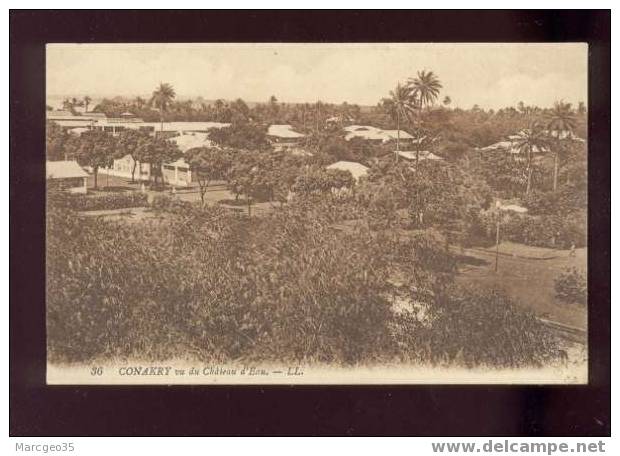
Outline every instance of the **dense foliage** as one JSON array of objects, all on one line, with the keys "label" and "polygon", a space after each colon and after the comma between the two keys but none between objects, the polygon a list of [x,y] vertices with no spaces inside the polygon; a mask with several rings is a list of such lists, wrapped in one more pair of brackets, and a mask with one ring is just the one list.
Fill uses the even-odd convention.
[{"label": "dense foliage", "polygon": [[[47,295],[49,356],[54,361],[88,361],[100,358],[166,359],[181,356],[221,362],[241,360],[365,363],[375,360],[409,360],[417,356],[432,363],[459,360],[450,355],[461,346],[468,364],[516,365],[535,364],[554,353],[555,345],[532,318],[513,309],[507,311],[496,294],[484,294],[485,300],[470,299],[465,307],[454,298],[452,307],[444,311],[445,289],[455,271],[452,256],[444,251],[440,235],[422,232],[407,238],[357,227],[352,231],[335,230],[320,213],[308,214],[300,210],[283,210],[259,219],[249,219],[215,207],[202,209],[184,202],[166,205],[161,202],[162,217],[138,225],[77,217],[68,210],[51,205],[48,215]],[[425,306],[433,317],[412,325],[411,315],[404,323],[394,310],[395,297],[405,294],[411,303]],[[422,325],[437,325],[430,347]],[[476,358],[468,354],[486,346],[491,354]],[[510,339],[510,349],[493,347],[496,340]],[[490,320],[484,327],[456,322]],[[550,343],[532,345],[534,337]]]}]

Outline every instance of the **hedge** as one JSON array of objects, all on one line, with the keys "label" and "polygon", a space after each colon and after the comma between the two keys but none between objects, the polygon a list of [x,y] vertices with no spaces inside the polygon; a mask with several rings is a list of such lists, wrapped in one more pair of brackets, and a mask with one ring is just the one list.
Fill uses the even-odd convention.
[{"label": "hedge", "polygon": [[56,195],[53,197],[54,201],[69,209],[76,211],[110,210],[128,208],[148,206],[148,199],[146,194],[133,192],[126,193],[113,193],[102,195]]}]

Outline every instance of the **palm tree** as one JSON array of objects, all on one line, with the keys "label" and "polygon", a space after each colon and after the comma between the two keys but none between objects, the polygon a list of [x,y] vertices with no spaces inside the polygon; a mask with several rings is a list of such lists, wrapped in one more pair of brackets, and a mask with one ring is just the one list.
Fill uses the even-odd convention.
[{"label": "palm tree", "polygon": [[535,153],[543,152],[547,150],[547,137],[540,123],[534,121],[530,123],[529,127],[520,131],[512,141],[512,145],[521,153],[525,153],[527,156],[527,181],[525,194],[528,195],[531,189],[531,182],[533,167],[533,157]]},{"label": "palm tree", "polygon": [[88,107],[92,100],[87,94],[85,97],[84,95],[83,102],[85,107],[85,111],[87,114],[88,110]]},{"label": "palm tree", "polygon": [[559,165],[559,154],[562,147],[562,143],[570,139],[575,128],[577,122],[571,107],[571,103],[565,103],[562,101],[556,101],[552,109],[547,116],[547,128],[552,138],[555,145],[554,150],[554,164],[553,191],[556,191]]},{"label": "palm tree", "polygon": [[395,119],[397,123],[397,133],[396,156],[398,157],[400,142],[400,130],[401,120],[410,119],[414,109],[414,104],[412,101],[411,87],[398,83],[395,89],[390,92],[390,97],[383,100],[383,107],[391,117]]},{"label": "palm tree", "polygon": [[425,107],[431,106],[439,96],[440,89],[443,87],[436,75],[431,71],[427,72],[424,70],[417,73],[417,77],[413,79],[409,79],[408,83],[412,91],[412,94],[416,96],[420,103],[418,108],[421,110]]},{"label": "palm tree", "polygon": [[443,87],[436,75],[431,71],[424,70],[417,73],[417,78],[409,78],[408,82],[411,92],[412,99],[417,101],[418,113],[418,119],[416,157],[416,171],[419,163],[419,157],[420,141],[422,137],[421,129],[422,113],[423,109],[432,105],[438,97],[441,89]]},{"label": "palm tree", "polygon": [[166,83],[160,83],[159,87],[153,92],[151,100],[152,104],[159,109],[160,115],[161,127],[161,131],[163,131],[164,113],[169,107],[176,95],[174,89],[170,84]]}]

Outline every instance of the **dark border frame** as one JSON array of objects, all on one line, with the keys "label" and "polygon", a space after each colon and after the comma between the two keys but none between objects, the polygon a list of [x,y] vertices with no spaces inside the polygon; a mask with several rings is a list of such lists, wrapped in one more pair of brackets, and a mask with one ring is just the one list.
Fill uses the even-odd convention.
[{"label": "dark border frame", "polygon": [[[425,436],[609,436],[610,430],[610,11],[261,11],[22,11],[10,11],[10,436],[164,436],[233,435],[402,435]],[[201,387],[45,386],[44,156],[45,42],[202,42],[589,42],[589,304],[590,384],[586,386],[288,386]]]}]

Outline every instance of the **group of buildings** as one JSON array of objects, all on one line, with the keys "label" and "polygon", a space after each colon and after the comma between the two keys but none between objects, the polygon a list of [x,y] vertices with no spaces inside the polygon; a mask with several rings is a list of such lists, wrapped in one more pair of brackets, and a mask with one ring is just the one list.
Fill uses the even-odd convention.
[{"label": "group of buildings", "polygon": [[[162,133],[177,145],[183,154],[193,148],[213,145],[208,137],[211,130],[229,126],[229,123],[211,122],[145,122],[127,111],[116,118],[108,118],[104,113],[88,112],[77,115],[67,111],[47,111],[47,120],[52,121],[71,133],[79,135],[87,131],[96,130],[118,135],[123,131],[132,129],[146,132],[153,135]],[[414,137],[402,130],[386,130],[371,126],[351,125],[344,128],[346,141],[356,138],[376,144],[400,143],[403,148],[413,144]],[[57,182],[64,181],[63,186],[73,192],[86,192],[85,178],[89,175],[75,162],[48,162],[47,180]],[[152,171],[149,163],[135,163],[130,154],[115,160],[110,168],[100,168],[99,173],[145,181],[150,180]],[[293,153],[301,151],[300,145],[305,135],[294,130],[290,124],[275,124],[268,127],[267,136],[274,148],[291,150]],[[174,162],[162,165],[161,174],[165,183],[178,187],[188,187],[194,180],[190,167],[182,157]],[[356,179],[365,174],[367,168],[356,162],[339,162],[334,164],[337,168],[350,170]],[[427,151],[422,151],[417,154],[422,159],[441,159]],[[416,152],[400,150],[399,155],[406,159],[411,159]]]}]

